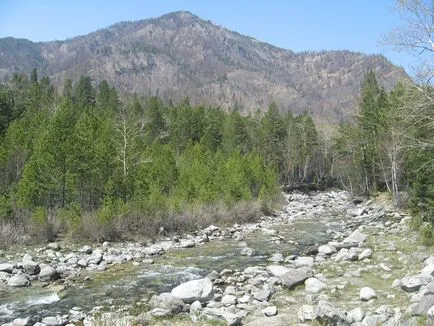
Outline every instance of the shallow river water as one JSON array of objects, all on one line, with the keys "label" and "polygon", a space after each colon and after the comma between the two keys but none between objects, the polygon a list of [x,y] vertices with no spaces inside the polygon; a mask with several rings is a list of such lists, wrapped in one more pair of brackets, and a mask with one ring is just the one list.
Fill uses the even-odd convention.
[{"label": "shallow river water", "polygon": [[[80,278],[72,285],[57,294],[50,286],[44,288],[37,285],[26,288],[12,288],[0,283],[0,324],[19,318],[38,315],[45,316],[68,314],[73,307],[79,307],[86,312],[97,306],[116,306],[131,305],[141,299],[149,297],[154,293],[169,291],[178,284],[193,279],[200,278],[213,270],[220,271],[224,269],[245,269],[246,267],[270,264],[267,257],[276,252],[281,252],[284,256],[303,253],[312,244],[328,242],[329,238],[326,231],[329,227],[325,224],[332,218],[335,222],[339,216],[327,216],[317,220],[299,220],[289,224],[276,224],[274,229],[278,232],[274,236],[264,232],[253,232],[246,235],[241,242],[234,239],[216,240],[193,248],[173,249],[169,250],[162,256],[154,258],[154,264],[142,264],[136,265],[129,263],[112,266],[108,270],[100,272],[92,272],[89,278],[84,277]],[[241,248],[246,245],[256,251],[255,256],[249,257],[240,255]],[[282,238],[281,242],[276,240],[276,235]]]}]

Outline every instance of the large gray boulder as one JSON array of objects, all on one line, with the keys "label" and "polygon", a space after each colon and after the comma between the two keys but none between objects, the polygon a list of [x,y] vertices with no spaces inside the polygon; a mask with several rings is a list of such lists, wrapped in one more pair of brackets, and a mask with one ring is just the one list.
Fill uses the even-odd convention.
[{"label": "large gray boulder", "polygon": [[40,281],[46,282],[58,279],[59,276],[57,270],[50,266],[46,265],[42,267],[40,272],[38,278]]},{"label": "large gray boulder", "polygon": [[315,314],[317,319],[321,322],[325,323],[327,325],[344,326],[351,325],[344,313],[335,307],[329,302],[321,299],[318,303]]},{"label": "large gray boulder", "polygon": [[202,279],[194,280],[183,283],[173,289],[171,292],[172,295],[180,299],[186,303],[191,303],[195,301],[205,302],[211,300],[213,296],[213,285],[211,281],[207,277]]},{"label": "large gray boulder", "polygon": [[269,265],[268,267],[267,265],[267,270],[274,276],[279,277],[292,270],[293,269],[284,266],[278,265]]},{"label": "large gray boulder", "polygon": [[311,276],[309,272],[305,269],[296,269],[291,268],[289,271],[279,277],[282,281],[283,285],[287,287],[288,289],[292,289],[298,285],[303,284],[304,281]]},{"label": "large gray boulder", "polygon": [[412,310],[412,315],[423,315],[427,314],[428,310],[432,307],[434,306],[434,294],[427,294],[429,295],[424,295],[419,302]]},{"label": "large gray boulder", "polygon": [[358,230],[354,230],[347,238],[345,238],[343,242],[348,244],[352,244],[357,245],[360,243],[365,242],[367,238],[367,236],[362,233]]},{"label": "large gray boulder", "polygon": [[319,251],[317,252],[325,255],[329,255],[333,254],[337,252],[337,249],[333,246],[326,244],[327,245],[323,245],[319,246],[318,250]]},{"label": "large gray boulder", "polygon": [[164,309],[168,310],[170,314],[177,314],[179,313],[187,310],[187,307],[183,301],[179,298],[174,296],[170,293],[162,293],[159,295],[154,295],[149,302],[149,306],[151,310],[157,308]]},{"label": "large gray boulder", "polygon": [[87,264],[89,265],[94,264],[92,265],[97,265],[101,263],[103,259],[103,256],[101,252],[95,252],[91,254],[89,258],[87,258]]},{"label": "large gray boulder", "polygon": [[375,290],[369,287],[364,287],[362,288],[361,288],[359,296],[361,301],[369,301],[369,300],[377,297]]},{"label": "large gray boulder", "polygon": [[408,292],[415,292],[419,290],[423,285],[426,285],[430,283],[433,279],[433,277],[428,275],[415,275],[411,276],[405,276],[405,277],[401,279],[400,284],[401,288],[404,290]]},{"label": "large gray boulder", "polygon": [[26,275],[22,273],[18,273],[20,274],[16,274],[10,278],[9,279],[7,282],[8,285],[14,287],[25,287],[30,285],[30,282]]},{"label": "large gray boulder", "polygon": [[15,265],[10,263],[0,263],[0,272],[12,273],[12,272],[15,267]]},{"label": "large gray boulder", "polygon": [[316,278],[312,277],[313,278],[308,278],[305,282],[305,288],[306,292],[313,293],[318,293],[327,288],[327,285],[323,282]]},{"label": "large gray boulder", "polygon": [[294,261],[294,265],[296,268],[301,267],[312,267],[314,264],[314,258],[309,256],[300,256],[302,257],[297,257]]},{"label": "large gray boulder", "polygon": [[363,308],[357,307],[347,312],[347,317],[349,322],[354,322],[352,323],[358,322],[362,322],[362,321],[365,316],[365,314],[362,309]]},{"label": "large gray boulder", "polygon": [[37,275],[40,271],[40,265],[33,261],[33,257],[26,253],[23,257],[22,261],[23,263],[23,268],[25,272],[26,273],[30,275]]}]

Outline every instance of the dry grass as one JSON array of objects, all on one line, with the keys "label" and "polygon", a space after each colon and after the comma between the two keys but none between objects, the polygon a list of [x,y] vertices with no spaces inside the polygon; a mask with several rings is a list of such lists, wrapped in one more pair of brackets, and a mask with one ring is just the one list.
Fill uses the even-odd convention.
[{"label": "dry grass", "polygon": [[14,245],[20,245],[32,243],[51,242],[60,237],[78,241],[90,241],[95,242],[152,239],[162,234],[167,235],[180,234],[190,232],[194,232],[213,224],[221,226],[228,226],[237,223],[247,223],[255,221],[268,209],[259,200],[249,202],[239,202],[230,207],[221,202],[210,205],[192,206],[176,210],[168,210],[147,214],[130,212],[118,213],[118,215],[107,218],[102,218],[100,212],[85,212],[73,216],[63,210],[52,210],[47,212],[41,217],[36,219],[28,212],[20,212],[13,222],[0,222],[0,247],[7,248]]}]

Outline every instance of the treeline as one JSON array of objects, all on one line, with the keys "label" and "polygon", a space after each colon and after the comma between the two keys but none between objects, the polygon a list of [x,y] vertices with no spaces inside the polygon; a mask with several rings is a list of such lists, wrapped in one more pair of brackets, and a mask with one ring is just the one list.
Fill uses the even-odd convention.
[{"label": "treeline", "polygon": [[335,140],[332,149],[334,153],[334,174],[339,184],[354,193],[372,194],[378,191],[389,191],[393,196],[397,205],[409,206],[417,215],[416,226],[420,226],[422,222],[428,222],[424,228],[428,231],[427,235],[432,239],[432,226],[434,220],[434,89],[430,86],[423,87],[415,84],[405,85],[400,83],[388,93],[378,83],[374,72],[368,72],[362,86],[358,113],[353,123],[341,126],[339,135]]},{"label": "treeline", "polygon": [[83,76],[76,83],[66,80],[62,92],[56,91],[47,76],[39,79],[34,69],[30,76],[17,75],[8,83],[0,86],[0,235],[2,244],[7,243],[1,230],[8,226],[7,234],[38,234],[48,239],[62,233],[82,236],[96,240],[123,238],[142,233],[149,235],[197,228],[210,223],[221,223],[248,220],[258,216],[260,209],[267,209],[277,197],[280,185],[286,185],[289,189],[308,186],[320,189],[335,185],[357,194],[371,195],[378,191],[390,191],[399,206],[408,202],[419,218],[418,225],[425,221],[433,224],[434,190],[434,93],[432,87],[398,85],[390,92],[379,86],[374,72],[368,72],[362,86],[358,113],[351,123],[343,124],[335,137],[329,140],[319,132],[308,114],[296,116],[281,113],[274,104],[266,112],[242,116],[235,110],[224,112],[217,108],[192,107],[187,99],[176,105],[165,103],[156,97],[144,98],[132,97],[121,101],[117,91],[105,81],[95,86],[89,77]]},{"label": "treeline", "polygon": [[[34,69],[30,76],[17,75],[7,84],[0,87],[0,218],[3,222],[30,225],[45,237],[55,236],[60,232],[85,235],[100,240],[124,236],[134,230],[151,234],[160,230],[175,231],[179,227],[195,227],[210,222],[224,210],[235,219],[250,218],[255,201],[266,207],[278,193],[280,182],[316,182],[326,175],[325,159],[321,156],[318,134],[310,116],[281,115],[274,104],[264,115],[242,116],[237,112],[226,113],[216,108],[192,107],[187,100],[177,105],[167,105],[155,97],[121,101],[116,91],[104,80],[95,88],[89,77],[84,76],[75,84],[67,80],[62,91],[57,93],[47,77],[39,79]],[[208,219],[199,216],[198,210],[207,210]],[[244,203],[244,213],[240,209],[240,203]]]}]

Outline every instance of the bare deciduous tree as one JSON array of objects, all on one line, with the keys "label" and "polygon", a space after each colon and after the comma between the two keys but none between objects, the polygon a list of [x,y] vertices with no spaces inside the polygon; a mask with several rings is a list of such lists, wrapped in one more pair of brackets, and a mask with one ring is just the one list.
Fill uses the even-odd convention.
[{"label": "bare deciduous tree", "polygon": [[384,37],[384,42],[399,51],[412,54],[417,56],[419,64],[415,69],[415,75],[418,82],[426,85],[431,84],[434,74],[434,0],[398,0],[397,3],[399,12],[403,22],[403,25],[396,28]]}]

